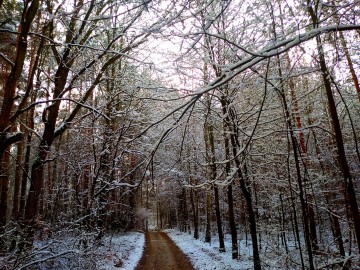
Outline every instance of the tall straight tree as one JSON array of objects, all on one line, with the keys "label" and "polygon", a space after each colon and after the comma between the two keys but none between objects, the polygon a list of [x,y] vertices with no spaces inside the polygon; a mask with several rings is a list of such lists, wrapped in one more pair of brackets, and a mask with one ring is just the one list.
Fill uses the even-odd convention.
[{"label": "tall straight tree", "polygon": [[23,134],[20,132],[12,132],[15,130],[11,126],[10,118],[16,98],[17,93],[16,89],[19,82],[25,61],[28,44],[28,36],[34,19],[38,11],[39,5],[39,0],[34,0],[30,1],[26,0],[22,10],[21,20],[18,29],[19,34],[16,41],[16,54],[14,63],[11,63],[11,70],[6,80],[4,90],[2,93],[2,104],[0,114],[0,190],[1,195],[0,208],[0,230],[6,223],[6,217],[8,206],[7,207],[8,191],[8,183],[9,179],[8,168],[8,160],[6,157],[3,161],[4,153],[8,147],[14,143],[19,141],[23,138]]},{"label": "tall straight tree", "polygon": [[[360,253],[360,216],[353,179],[347,159],[344,144],[342,131],[334,97],[332,90],[330,78],[331,74],[327,66],[325,56],[324,49],[321,37],[319,35],[316,39],[317,49],[321,74],[323,81],[328,103],[329,111],[335,135],[339,165],[343,176],[343,183],[345,190],[346,202],[350,210],[357,240],[358,248]],[[319,12],[320,1],[315,1],[314,5],[308,0],[307,3],[307,8],[312,21],[313,28],[317,28],[320,24],[318,12]]]},{"label": "tall straight tree", "polygon": [[[223,136],[224,140],[225,164],[225,171],[227,177],[231,177],[231,154],[230,150],[231,150],[230,135],[232,131],[230,127],[231,124],[229,114],[228,90],[226,84],[222,91],[220,101],[223,117]],[[232,184],[233,179],[231,179],[227,185],[228,214],[229,225],[230,229],[232,244],[232,258],[237,260],[238,256],[238,243],[236,226],[235,221],[234,207],[233,190],[233,182]]]}]

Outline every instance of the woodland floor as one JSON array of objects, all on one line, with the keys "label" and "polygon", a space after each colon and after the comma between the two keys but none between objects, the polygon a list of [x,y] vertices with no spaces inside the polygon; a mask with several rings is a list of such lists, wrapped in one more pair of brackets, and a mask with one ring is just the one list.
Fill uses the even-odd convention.
[{"label": "woodland floor", "polygon": [[159,269],[166,270],[192,270],[194,269],[188,259],[178,247],[174,243],[165,232],[146,232],[145,237],[145,249],[142,257],[136,269],[137,270],[155,270]]}]

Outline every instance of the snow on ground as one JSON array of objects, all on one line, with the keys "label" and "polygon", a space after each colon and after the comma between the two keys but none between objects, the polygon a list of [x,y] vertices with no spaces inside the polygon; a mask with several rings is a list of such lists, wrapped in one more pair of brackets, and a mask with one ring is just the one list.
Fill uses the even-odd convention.
[{"label": "snow on ground", "polygon": [[186,233],[182,233],[176,230],[166,230],[169,236],[176,244],[189,258],[195,269],[200,270],[211,270],[216,269],[223,270],[242,269],[240,270],[253,269],[252,254],[252,246],[250,245],[246,246],[244,241],[240,241],[240,260],[233,260],[231,256],[231,240],[229,235],[225,235],[225,247],[228,252],[220,253],[218,249],[218,239],[212,239],[211,243],[205,243],[203,239],[195,240],[192,235]]},{"label": "snow on ground", "polygon": [[[226,253],[220,253],[217,246],[219,246],[217,237],[213,234],[211,244],[204,242],[204,236],[200,234],[200,239],[197,240],[193,238],[193,235],[186,233],[182,233],[177,230],[165,230],[178,247],[188,256],[195,269],[200,270],[228,270],[237,269],[242,270],[249,269],[253,269],[252,247],[250,239],[239,241],[240,253],[239,260],[233,260],[231,256],[231,238],[229,234],[225,234],[225,243]],[[271,270],[294,269],[301,269],[299,250],[296,246],[295,241],[287,238],[287,252],[284,247],[275,236],[268,233],[262,236],[261,242],[261,251],[260,256],[263,269]],[[354,262],[351,269],[360,269],[360,265],[355,263],[359,261],[359,256],[353,255],[349,257],[343,258],[336,252],[329,250],[329,248],[321,248],[327,252],[322,252],[317,255],[314,253],[314,263],[316,269],[342,269],[341,265],[350,259]],[[307,267],[308,260],[304,245],[302,242],[304,263]]]},{"label": "snow on ground", "polygon": [[66,270],[70,269],[75,270],[119,270],[133,270],[136,266],[142,255],[145,241],[144,234],[139,232],[129,232],[125,233],[119,233],[111,235],[106,235],[99,241],[94,241],[92,237],[88,237],[87,245],[83,243],[84,235],[58,235],[52,239],[42,240],[35,240],[33,251],[16,256],[16,254],[8,254],[0,258],[0,269],[8,269],[27,270],[31,269],[48,270]]},{"label": "snow on ground", "polygon": [[115,269],[132,270],[135,268],[141,257],[143,252],[145,239],[143,233],[135,232],[124,234],[111,237],[106,237],[104,240],[104,245],[102,248],[104,251],[103,255],[104,259],[99,261],[97,265],[97,269],[102,270],[111,270]]},{"label": "snow on ground", "polygon": [[[37,240],[31,253],[25,254],[18,257],[11,254],[0,258],[0,269],[21,269],[60,270],[70,269],[77,270],[134,270],[143,253],[145,238],[143,233],[137,232],[129,232],[103,236],[102,241],[88,241],[85,246],[83,239],[91,240],[90,235],[86,238],[83,234],[77,235],[68,233],[66,237],[62,232],[50,239],[41,241]],[[231,239],[229,234],[225,234],[225,241],[226,253],[220,253],[218,249],[218,239],[214,234],[211,243],[205,243],[203,234],[198,241],[187,233],[182,233],[177,230],[165,230],[178,247],[187,255],[196,270],[212,270],[253,269],[251,240],[245,241],[246,237],[240,237],[239,246],[240,253],[239,260],[232,260],[231,255]],[[265,233],[261,239],[261,255],[262,265],[264,269],[278,270],[283,269],[301,269],[299,253],[294,241],[288,241],[287,252],[275,237]],[[326,249],[321,249],[328,251],[329,257],[322,253],[314,258],[315,268],[328,269],[333,268],[333,264],[345,261],[339,255]],[[359,261],[359,257],[355,255],[352,259],[353,262]],[[307,263],[306,253],[304,252],[304,262]],[[360,269],[353,265],[354,269]]]}]

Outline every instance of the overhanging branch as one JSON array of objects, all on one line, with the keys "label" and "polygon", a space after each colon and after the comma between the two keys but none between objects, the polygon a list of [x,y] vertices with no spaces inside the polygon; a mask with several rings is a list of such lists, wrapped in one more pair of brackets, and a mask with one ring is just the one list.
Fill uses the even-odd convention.
[{"label": "overhanging branch", "polygon": [[238,75],[242,72],[252,67],[258,63],[264,60],[283,53],[300,44],[307,41],[312,39],[322,34],[341,31],[360,30],[360,25],[335,25],[326,27],[314,29],[302,34],[297,35],[285,40],[266,46],[258,52],[253,52],[253,55],[246,58],[233,64],[228,65],[223,67],[221,75],[209,83],[207,87],[203,88],[191,95],[194,96],[200,96],[228,82]]},{"label": "overhanging branch", "polygon": [[17,133],[0,133],[0,155],[1,155],[5,152],[6,148],[12,144],[13,144],[22,140],[23,138],[23,133],[19,132],[15,132]]}]

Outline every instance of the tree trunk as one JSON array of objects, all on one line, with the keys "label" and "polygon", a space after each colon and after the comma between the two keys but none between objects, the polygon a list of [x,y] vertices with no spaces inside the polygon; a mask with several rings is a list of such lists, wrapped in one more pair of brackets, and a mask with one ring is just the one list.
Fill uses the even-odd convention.
[{"label": "tree trunk", "polygon": [[308,253],[310,270],[314,270],[315,269],[313,261],[313,256],[312,243],[310,235],[309,220],[309,216],[307,211],[308,209],[307,204],[304,193],[304,189],[302,181],[299,158],[298,154],[297,145],[296,139],[294,134],[291,119],[286,100],[284,92],[280,90],[280,94],[284,108],[287,128],[289,131],[289,135],[292,148],[293,152],[294,161],[296,170],[297,181],[299,189],[299,197],[301,205],[302,214],[304,227],[304,234]]},{"label": "tree trunk", "polygon": [[206,243],[210,243],[211,241],[211,205],[211,194],[209,190],[206,190],[206,224],[205,241]]},{"label": "tree trunk", "polygon": [[0,234],[4,233],[3,232],[4,226],[6,225],[7,221],[8,200],[8,192],[9,178],[7,174],[10,161],[10,154],[6,152],[0,157],[0,181],[1,179],[0,185],[1,189],[0,200]]},{"label": "tree trunk", "polygon": [[[235,162],[240,185],[240,188],[245,199],[249,221],[250,227],[251,239],[252,237],[253,254],[254,270],[261,270],[261,264],[257,231],[256,218],[256,214],[253,207],[252,198],[251,193],[247,186],[248,186],[244,177],[241,166],[237,151],[238,145],[241,145],[239,139],[236,135],[237,135],[236,128],[237,130],[235,119],[234,120],[235,113],[230,113],[229,108],[227,108],[226,113],[226,117],[229,124],[230,141],[232,150],[233,158]],[[232,115],[231,119],[229,115]],[[230,122],[232,125],[231,127]]]},{"label": "tree trunk", "polygon": [[[207,171],[211,182],[214,179],[211,179],[211,178],[213,174],[212,173],[213,160],[213,156],[210,137],[210,125],[208,121],[210,116],[211,108],[211,101],[208,95],[205,96],[207,106],[205,114],[204,129],[205,152],[206,160],[206,161],[209,165]],[[206,189],[206,223],[205,242],[210,244],[211,240],[211,195],[210,190]],[[205,62],[204,67],[204,77],[205,84],[207,81],[207,66]]]},{"label": "tree trunk", "polygon": [[[35,220],[38,216],[39,210],[38,208],[41,197],[43,187],[44,165],[45,167],[47,157],[55,137],[54,134],[60,106],[60,101],[56,101],[51,105],[44,109],[43,115],[44,129],[41,141],[37,150],[36,158],[32,166],[30,187],[27,199],[25,213],[25,222],[28,229],[28,241],[32,243],[34,231]],[[55,77],[55,88],[53,98],[57,98],[64,88],[66,83],[67,77],[69,70],[65,63],[61,63]]]},{"label": "tree trunk", "polygon": [[[5,149],[11,144],[22,139],[22,135],[18,139],[12,141],[7,139],[7,135],[10,122],[10,118],[12,111],[14,105],[16,92],[16,88],[22,72],[25,60],[28,43],[27,40],[31,25],[37,13],[39,5],[39,0],[35,0],[31,1],[25,1],[23,9],[22,16],[18,31],[20,32],[17,39],[16,44],[16,55],[15,59],[14,64],[8,77],[6,81],[4,94],[2,98],[2,105],[0,115],[0,161]],[[0,205],[0,209],[5,206]]]},{"label": "tree trunk", "polygon": [[[23,139],[23,133],[19,133],[9,134],[14,129],[11,126],[10,118],[16,98],[15,99],[17,85],[21,77],[26,56],[28,44],[28,35],[33,21],[37,13],[39,5],[39,0],[34,0],[32,1],[25,1],[22,13],[22,16],[18,30],[19,34],[16,43],[16,52],[14,64],[6,80],[2,98],[2,104],[0,114],[0,191],[1,195],[0,208],[0,228],[6,224],[6,214],[8,206],[7,202],[9,174],[8,169],[8,157],[3,156],[6,150],[10,145]],[[15,192],[19,193],[19,174],[17,177],[15,184]]]},{"label": "tree trunk", "polygon": [[316,228],[315,215],[313,207],[310,203],[307,202],[308,209],[307,210],[309,218],[309,219],[310,239],[313,251],[317,251],[318,249],[318,244],[317,233]]},{"label": "tree trunk", "polygon": [[210,116],[210,105],[211,105],[209,97],[207,95],[207,107],[208,111],[206,115],[205,123],[204,127],[205,131],[206,153],[209,161],[210,173],[210,178],[213,186],[214,194],[214,207],[216,216],[216,220],[219,242],[219,252],[225,252],[224,237],[222,227],[222,222],[220,210],[219,195],[219,190],[217,184],[212,182],[216,179],[217,174],[215,160],[215,153],[214,132],[213,127],[208,120]]},{"label": "tree trunk", "polygon": [[[135,219],[136,199],[136,190],[135,188],[131,188],[129,192],[129,206],[130,210],[129,217],[128,230],[132,230],[135,229]],[[129,168],[131,172],[129,178],[129,184],[134,186],[136,178],[135,172],[136,160],[135,156],[132,153],[131,156],[130,168]],[[162,211],[161,207],[160,209],[161,229],[162,227]]]},{"label": "tree trunk", "polygon": [[187,230],[187,215],[186,196],[186,190],[183,186],[179,195],[178,199],[179,201],[179,228],[181,232],[186,232]]},{"label": "tree trunk", "polygon": [[[352,215],[352,220],[354,224],[355,232],[357,240],[358,248],[359,253],[360,251],[360,215],[356,196],[356,192],[354,186],[352,177],[348,163],[345,151],[342,132],[338,114],[336,109],[336,105],[332,91],[330,77],[331,75],[327,67],[325,57],[324,50],[322,44],[320,36],[316,37],[317,46],[320,68],[328,102],[329,111],[335,135],[336,142],[338,154],[338,159],[341,171],[343,175],[343,182],[345,189],[345,199],[347,206],[350,210]],[[308,9],[314,28],[318,26],[318,20],[317,15],[313,8],[308,0]]]},{"label": "tree trunk", "polygon": [[286,253],[287,255],[288,253],[288,248],[286,236],[286,219],[285,214],[284,205],[282,197],[282,193],[280,191],[279,197],[281,205],[281,231],[282,229],[281,235],[283,246],[285,247]]},{"label": "tree trunk", "polygon": [[341,229],[338,217],[336,212],[330,214],[332,223],[333,225],[334,233],[334,237],[338,245],[340,255],[344,256],[345,258],[345,251],[343,242],[342,237]]},{"label": "tree trunk", "polygon": [[293,218],[292,219],[294,236],[298,244],[299,252],[301,263],[302,269],[305,269],[305,265],[304,262],[302,249],[300,237],[298,220],[297,215],[294,193],[291,181],[290,162],[290,141],[288,137],[288,143],[287,166],[288,178],[287,176],[288,182],[288,186],[290,193],[291,202],[292,214]]},{"label": "tree trunk", "polygon": [[[20,217],[24,218],[26,202],[26,197],[27,185],[29,174],[30,160],[31,150],[32,134],[28,132],[26,142],[26,148],[24,162],[24,170],[22,174],[21,183],[20,205],[19,209]],[[31,124],[30,127],[31,129]]]},{"label": "tree trunk", "polygon": [[16,221],[19,219],[19,208],[20,200],[21,186],[22,166],[23,162],[24,150],[25,146],[24,142],[20,142],[17,146],[16,162],[14,182],[13,204],[12,209],[12,219]]},{"label": "tree trunk", "polygon": [[197,239],[199,239],[199,232],[198,219],[198,215],[197,198],[197,192],[192,189],[190,191],[190,197],[192,209],[193,215],[194,234],[194,238]]},{"label": "tree trunk", "polygon": [[232,244],[232,259],[237,259],[239,255],[238,254],[238,247],[237,232],[236,228],[234,212],[233,193],[233,189],[232,184],[229,184],[227,188],[228,201],[228,205],[229,209],[228,208],[229,214],[229,224],[231,236]]},{"label": "tree trunk", "polygon": [[[309,224],[308,205],[305,196],[305,189],[303,185],[303,181],[301,175],[300,162],[298,150],[298,146],[296,138],[294,132],[291,116],[287,102],[283,85],[281,65],[279,56],[277,56],[277,61],[278,71],[280,79],[280,88],[276,88],[278,91],[284,111],[285,115],[285,122],[292,149],[292,154],[293,154],[296,172],[296,177],[299,190],[299,197],[301,205],[304,229],[304,235],[307,248],[309,262],[309,266],[310,270],[314,270],[312,242],[311,240]],[[274,27],[274,34],[276,38],[276,36]]]},{"label": "tree trunk", "polygon": [[241,171],[240,169],[238,175],[239,175],[240,187],[244,196],[247,206],[247,210],[249,219],[250,227],[250,231],[252,240],[253,250],[254,270],[261,270],[261,266],[260,255],[257,236],[256,219],[252,204],[252,200],[250,191],[247,189],[245,181],[242,176]]},{"label": "tree trunk", "polygon": [[251,193],[247,186],[248,186],[245,180],[244,176],[242,172],[240,161],[237,155],[237,145],[240,145],[238,139],[235,135],[235,132],[232,132],[231,139],[232,149],[234,160],[238,170],[238,175],[240,186],[240,188],[245,199],[247,210],[249,220],[251,237],[252,239],[253,252],[254,270],[261,270],[261,264],[259,248],[257,233],[256,216],[253,207]]},{"label": "tree trunk", "polygon": [[357,93],[359,102],[360,104],[360,87],[358,78],[356,74],[350,54],[347,47],[346,41],[342,32],[339,32],[339,35],[340,39],[348,65],[350,73],[351,74],[355,89]]},{"label": "tree trunk", "polygon": [[352,216],[353,221],[358,245],[358,249],[360,252],[360,217],[356,194],[349,166],[348,164],[344,146],[342,133],[340,123],[338,116],[329,78],[329,72],[327,68],[320,38],[318,36],[317,40],[318,50],[320,61],[320,66],[321,70],[327,97],[328,101],[329,110],[332,121],[333,127],[335,134],[336,143],[338,152],[338,158],[343,177],[345,189],[345,194],[347,205],[350,209]]},{"label": "tree trunk", "polygon": [[216,216],[217,226],[219,241],[219,252],[223,252],[227,251],[225,250],[224,237],[222,227],[222,222],[220,209],[219,196],[219,192],[218,188],[216,184],[214,184],[214,196],[215,210]]},{"label": "tree trunk", "polygon": [[[230,120],[228,108],[228,104],[226,98],[226,96],[222,95],[221,100],[222,111],[224,119],[223,120],[223,130],[225,158],[226,162],[225,166],[226,176],[230,178],[231,171],[230,162],[231,158],[230,153],[230,144],[229,135],[231,132],[230,124]],[[232,244],[232,258],[237,260],[238,256],[238,246],[237,233],[235,221],[234,210],[233,196],[232,179],[231,179],[227,187],[228,211],[229,224],[231,236]],[[233,156],[236,157],[236,155]]]}]

